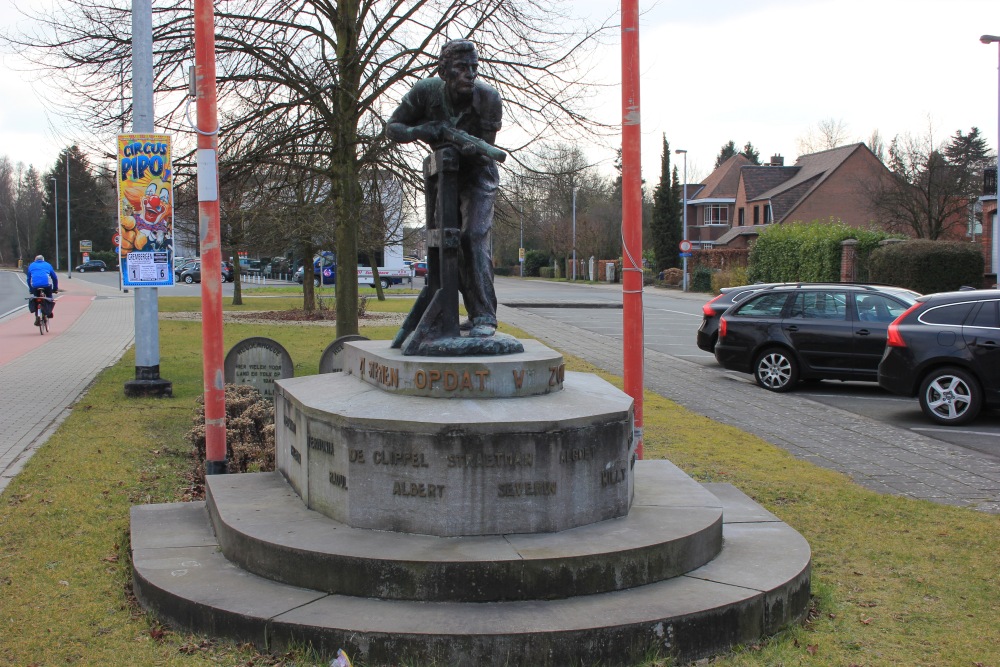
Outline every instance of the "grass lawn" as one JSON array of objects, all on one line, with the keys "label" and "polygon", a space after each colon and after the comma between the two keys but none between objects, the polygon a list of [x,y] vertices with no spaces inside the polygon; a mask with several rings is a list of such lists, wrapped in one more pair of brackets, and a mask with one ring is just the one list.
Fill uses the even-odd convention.
[{"label": "grass lawn", "polygon": [[[160,626],[137,607],[130,595],[128,512],[132,504],[176,501],[185,494],[190,448],[185,441],[202,387],[200,322],[161,320],[161,374],[174,384],[173,399],[124,399],[122,386],[135,375],[132,352],[102,374],[62,425],[0,497],[0,665],[328,665],[304,651],[277,657],[260,655],[251,648],[175,633]],[[798,460],[759,439],[690,412],[652,393],[645,397],[646,458],[669,458],[700,481],[730,481],[802,533],[812,546],[815,614],[808,623],[716,659],[712,664],[726,666],[825,665],[943,665],[1000,667],[1000,517],[865,491],[841,475]],[[315,374],[321,352],[335,335],[328,326],[226,324],[225,348],[250,335],[276,338],[292,354],[296,375]],[[159,299],[161,313],[187,307],[172,297]],[[361,331],[370,338],[391,338],[394,328]],[[567,357],[569,370],[595,371],[582,361]],[[277,308],[282,299],[260,299]]]}]

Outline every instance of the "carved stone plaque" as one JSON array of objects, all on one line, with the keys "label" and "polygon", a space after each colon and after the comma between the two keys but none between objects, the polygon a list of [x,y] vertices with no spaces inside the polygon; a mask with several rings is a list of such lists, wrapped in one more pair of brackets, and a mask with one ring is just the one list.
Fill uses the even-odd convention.
[{"label": "carved stone plaque", "polygon": [[274,381],[294,377],[294,365],[289,354],[281,344],[272,339],[264,337],[252,337],[238,342],[226,355],[224,366],[225,382],[254,386],[264,397],[274,402]]}]

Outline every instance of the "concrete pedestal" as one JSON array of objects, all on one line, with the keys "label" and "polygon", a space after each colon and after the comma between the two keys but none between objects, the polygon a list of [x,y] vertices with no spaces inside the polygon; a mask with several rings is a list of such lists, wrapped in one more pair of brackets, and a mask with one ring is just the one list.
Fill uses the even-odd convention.
[{"label": "concrete pedestal", "polygon": [[660,654],[690,661],[769,634],[805,616],[809,603],[810,550],[801,536],[731,486],[697,484],[668,461],[634,461],[631,398],[595,376],[565,372],[559,354],[526,340],[524,354],[499,359],[403,357],[382,342],[350,342],[344,372],[278,381],[276,396],[277,473],[209,476],[206,501],[132,508],[133,587],[142,605],[173,625],[271,648],[308,645],[330,657],[340,648],[366,664],[511,665],[634,664]]},{"label": "concrete pedestal", "polygon": [[[558,391],[520,398],[431,398],[387,391],[352,374],[340,373],[278,381],[276,408],[276,465],[308,507],[351,527],[445,536],[552,532],[627,515],[632,496],[632,400],[597,376],[569,373]],[[430,372],[461,377],[469,371],[458,368]],[[410,378],[428,371],[418,364],[408,375],[391,375]]]}]

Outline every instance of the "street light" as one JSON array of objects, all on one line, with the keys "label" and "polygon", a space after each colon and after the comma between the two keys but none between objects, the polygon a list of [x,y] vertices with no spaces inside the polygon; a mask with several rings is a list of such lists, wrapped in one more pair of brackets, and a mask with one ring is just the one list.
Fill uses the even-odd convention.
[{"label": "street light", "polygon": [[[682,225],[682,240],[688,241],[687,214],[686,187],[687,187],[686,162],[687,150],[683,149],[676,149],[675,154],[683,154],[683,199],[682,216],[683,220]],[[682,289],[684,292],[688,291],[688,259],[685,255],[682,259]]]},{"label": "street light", "polygon": [[67,198],[66,211],[66,232],[67,254],[67,266],[68,278],[72,280],[72,254],[71,245],[70,222],[71,211],[70,210],[70,151],[66,151],[66,194]]},{"label": "street light", "polygon": [[55,237],[55,249],[56,271],[60,270],[59,255],[59,237],[58,214],[58,196],[57,189],[58,181],[56,177],[51,177],[50,179],[53,184],[54,209]]},{"label": "street light", "polygon": [[578,187],[574,186],[572,192],[572,259],[573,263],[572,280],[576,281],[576,269],[577,265],[576,258],[576,246],[575,242],[576,230],[576,195]]},{"label": "street light", "polygon": [[[998,134],[997,138],[998,142],[998,146],[1000,146],[1000,48],[998,48]],[[1000,36],[990,35],[981,35],[980,40],[983,44],[1000,43]],[[997,261],[997,240],[995,237],[992,241],[994,247],[993,258],[995,264]],[[998,149],[997,158],[997,172],[1000,176],[1000,149]],[[998,197],[998,206],[997,213],[993,214],[1000,220],[1000,197]]]}]

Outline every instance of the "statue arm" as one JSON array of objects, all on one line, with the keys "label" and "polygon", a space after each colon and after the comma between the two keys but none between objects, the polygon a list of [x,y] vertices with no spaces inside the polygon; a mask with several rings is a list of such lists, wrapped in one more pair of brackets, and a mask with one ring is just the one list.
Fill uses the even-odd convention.
[{"label": "statue arm", "polygon": [[440,141],[440,126],[437,122],[427,120],[424,110],[425,104],[420,88],[416,86],[403,97],[400,104],[390,117],[386,126],[386,135],[390,140],[400,143],[408,143],[419,140],[429,143]]}]

